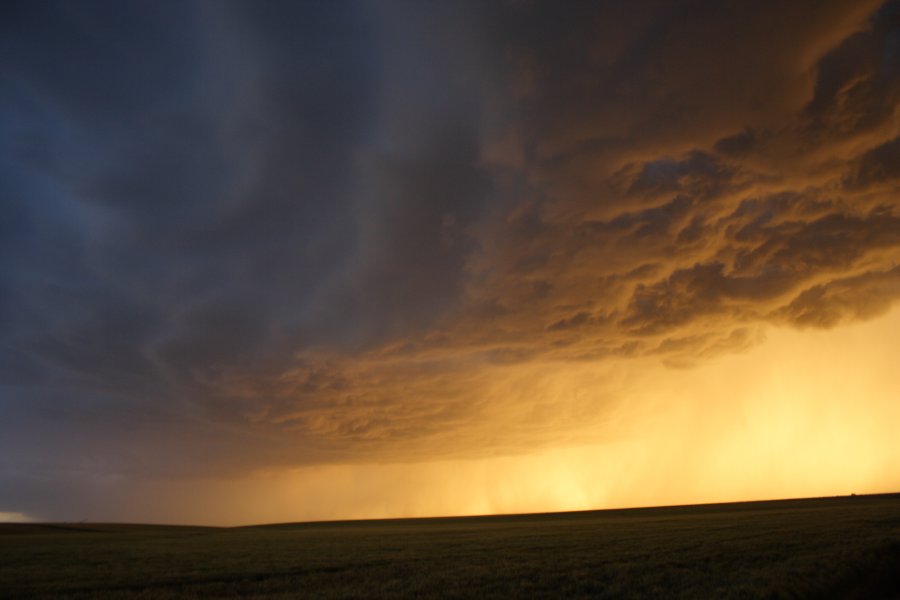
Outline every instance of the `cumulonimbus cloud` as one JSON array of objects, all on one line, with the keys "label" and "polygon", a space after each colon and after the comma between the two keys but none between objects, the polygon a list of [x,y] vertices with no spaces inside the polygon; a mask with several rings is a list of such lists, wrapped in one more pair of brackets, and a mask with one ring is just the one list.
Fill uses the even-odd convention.
[{"label": "cumulonimbus cloud", "polygon": [[[28,468],[6,462],[8,471],[38,470],[77,454],[94,471],[163,473],[180,452],[198,472],[287,465],[508,453],[575,439],[607,422],[627,388],[615,373],[621,361],[651,359],[682,367],[759,343],[766,323],[825,328],[882,313],[898,298],[900,148],[897,2],[708,2],[603,5],[503,4],[184,5],[180,17],[123,7],[82,21],[65,18],[75,7],[22,9],[3,51],[2,286],[0,313],[5,427],[56,432],[55,443],[33,448]],[[590,395],[558,390],[551,374],[563,364]],[[4,436],[3,457],[22,453],[29,440]],[[115,459],[101,454],[93,432],[123,450]],[[104,434],[110,423],[134,434]]]}]

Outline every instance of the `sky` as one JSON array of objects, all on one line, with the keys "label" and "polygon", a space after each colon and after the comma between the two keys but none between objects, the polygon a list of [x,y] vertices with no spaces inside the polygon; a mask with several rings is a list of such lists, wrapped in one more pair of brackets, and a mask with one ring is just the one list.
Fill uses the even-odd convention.
[{"label": "sky", "polygon": [[900,322],[900,0],[600,0],[596,2],[488,1],[39,1],[3,2],[0,8],[0,520],[123,521],[214,524],[549,511],[900,491],[900,380],[897,376]]}]

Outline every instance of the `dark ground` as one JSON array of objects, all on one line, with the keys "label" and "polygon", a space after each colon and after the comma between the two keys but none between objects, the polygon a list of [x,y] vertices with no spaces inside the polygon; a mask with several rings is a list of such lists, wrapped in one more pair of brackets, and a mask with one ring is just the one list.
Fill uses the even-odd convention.
[{"label": "dark ground", "polygon": [[514,516],[289,524],[238,528],[216,528],[92,524],[0,524],[0,598],[212,598],[365,597],[467,598],[558,597],[623,598],[900,598],[900,494],[819,499]]}]

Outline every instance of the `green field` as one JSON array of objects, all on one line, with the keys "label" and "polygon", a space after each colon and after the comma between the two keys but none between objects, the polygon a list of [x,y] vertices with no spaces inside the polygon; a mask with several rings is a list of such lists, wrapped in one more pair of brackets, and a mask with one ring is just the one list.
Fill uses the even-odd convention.
[{"label": "green field", "polygon": [[75,598],[388,597],[507,598],[518,597],[673,598],[900,598],[900,494],[819,499],[513,516],[313,523],[231,528],[74,524],[0,524],[0,598]]}]

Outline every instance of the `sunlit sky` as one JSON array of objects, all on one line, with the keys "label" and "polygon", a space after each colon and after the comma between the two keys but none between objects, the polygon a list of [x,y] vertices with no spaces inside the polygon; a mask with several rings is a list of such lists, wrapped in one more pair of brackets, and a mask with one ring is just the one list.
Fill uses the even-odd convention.
[{"label": "sunlit sky", "polygon": [[490,0],[441,2],[375,0],[304,2],[5,2],[0,10],[0,520],[121,521],[219,524],[569,510],[900,491],[900,147],[900,1],[860,0],[735,1],[611,0],[588,3]]}]

